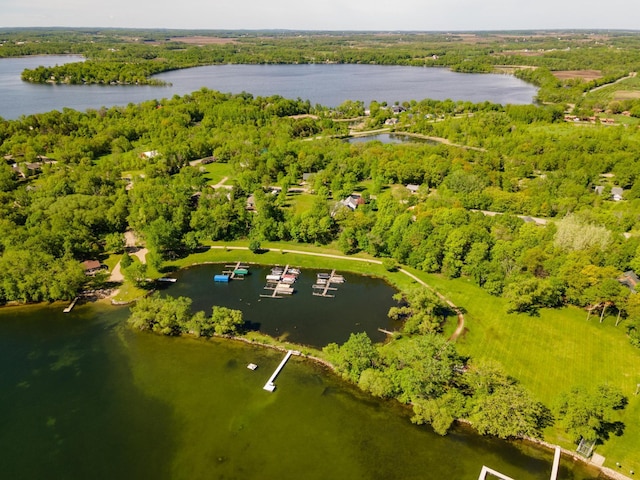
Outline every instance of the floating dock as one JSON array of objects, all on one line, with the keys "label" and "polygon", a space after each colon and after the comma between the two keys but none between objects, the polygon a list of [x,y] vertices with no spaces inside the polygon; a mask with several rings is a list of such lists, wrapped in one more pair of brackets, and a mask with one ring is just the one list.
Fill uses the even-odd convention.
[{"label": "floating dock", "polygon": [[336,296],[328,292],[337,290],[337,288],[332,286],[334,284],[340,284],[345,282],[344,276],[340,275],[336,275],[335,270],[330,273],[318,273],[316,283],[312,287],[313,291],[313,295],[332,298]]},{"label": "floating dock", "polygon": [[287,362],[292,354],[294,354],[294,350],[288,350],[284,358],[264,386],[263,389],[273,393],[276,387],[274,383],[275,378],[276,378]]},{"label": "floating dock", "polygon": [[224,275],[228,275],[230,280],[236,279],[241,280],[245,278],[243,277],[249,273],[249,269],[248,265],[244,265],[239,261],[232,265],[225,265],[225,268],[229,269],[222,272]]},{"label": "floating dock", "polygon": [[73,301],[62,311],[65,313],[69,313],[74,308],[76,304],[79,299],[79,297],[75,297]]},{"label": "floating dock", "polygon": [[293,285],[296,281],[297,277],[300,273],[300,270],[286,265],[284,268],[280,267],[273,267],[270,274],[266,276],[267,283],[264,288],[264,289],[272,292],[273,293],[260,295],[263,298],[283,298],[283,295],[291,295],[295,292]]}]

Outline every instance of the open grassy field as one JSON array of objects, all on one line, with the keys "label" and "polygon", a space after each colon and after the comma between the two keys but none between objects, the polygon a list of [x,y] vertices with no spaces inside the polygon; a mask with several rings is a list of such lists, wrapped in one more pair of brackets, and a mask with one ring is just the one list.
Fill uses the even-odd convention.
[{"label": "open grassy field", "polygon": [[209,185],[215,185],[217,184],[226,177],[230,178],[233,174],[231,165],[227,163],[219,163],[216,162],[204,165],[201,164],[197,166],[205,172],[205,177]]},{"label": "open grassy field", "polygon": [[314,202],[317,196],[309,193],[303,192],[294,192],[288,191],[287,196],[286,207],[292,210],[294,214],[299,214],[311,210]]},{"label": "open grassy field", "polygon": [[[585,312],[575,307],[552,310],[542,310],[538,316],[506,314],[504,301],[489,294],[465,279],[448,280],[438,276],[418,273],[420,277],[465,310],[466,333],[457,342],[459,351],[476,359],[490,360],[500,363],[508,374],[517,379],[545,405],[553,407],[558,395],[574,386],[616,385],[630,399],[627,408],[621,412],[619,418],[626,426],[624,437],[614,437],[597,448],[598,453],[607,458],[606,465],[615,468],[616,462],[640,472],[640,396],[635,395],[637,385],[640,381],[640,350],[631,346],[624,332],[624,325],[614,326],[615,318],[607,316],[601,325],[597,317],[587,321]],[[547,431],[547,439],[568,449],[576,448],[558,427]]]},{"label": "open grassy field", "polygon": [[[618,81],[592,90],[585,95],[585,103],[589,105],[593,104],[608,105],[613,101],[634,100],[640,98],[640,77],[636,76],[629,76]],[[621,117],[615,114],[616,121],[620,123],[625,123]]]}]

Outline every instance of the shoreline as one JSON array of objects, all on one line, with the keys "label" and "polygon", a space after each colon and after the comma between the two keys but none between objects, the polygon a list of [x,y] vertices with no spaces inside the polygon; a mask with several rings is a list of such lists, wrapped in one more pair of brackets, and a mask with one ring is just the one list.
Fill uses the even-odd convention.
[{"label": "shoreline", "polygon": [[[528,437],[517,437],[512,440],[525,442],[535,446],[543,447],[553,452],[557,446],[563,454],[574,462],[579,462],[585,465],[596,469],[605,475],[611,480],[632,480],[632,478],[608,467],[602,465],[598,465],[583,457],[576,452],[540,439]],[[211,338],[217,338],[231,340],[257,346],[261,348],[267,348],[285,353],[290,349],[279,345],[268,344],[255,340],[244,337],[234,336],[215,336]],[[337,375],[344,381],[357,388],[357,385],[342,378],[331,363],[319,357],[300,352],[295,355],[309,360],[321,366],[326,368],[333,374]],[[455,422],[470,427],[476,435],[482,435],[478,433],[471,422],[465,419],[456,419]],[[303,344],[296,346],[304,348]]]},{"label": "shoreline", "polygon": [[[632,480],[632,478],[608,467],[595,464],[576,453],[543,440],[525,437],[518,437],[513,439],[554,450],[556,446],[560,448],[561,452],[573,460],[595,468],[612,480]],[[78,294],[84,303],[98,303],[109,304],[113,306],[125,306],[135,303],[139,298],[118,302],[113,298],[118,292],[118,288],[85,292]],[[446,304],[455,311],[458,316],[458,326],[448,341],[455,341],[464,330],[464,316],[461,310],[432,287],[407,270],[399,267],[397,271],[409,277],[421,285],[433,291]],[[371,259],[341,255],[310,252],[281,248],[266,248],[265,251],[288,253],[356,261],[381,265],[383,261]],[[274,350],[285,353],[289,348],[279,345],[270,344],[257,340],[239,336],[214,335],[208,338],[231,340]],[[297,356],[308,359],[341,377],[333,364],[317,356],[303,353],[298,350]],[[46,304],[50,305],[63,301],[24,303],[15,302],[7,303],[4,307],[26,307]],[[249,250],[249,247],[231,246],[219,246],[213,245],[208,249],[235,250]],[[206,261],[202,262],[196,262],[178,269],[181,270],[200,265],[212,265],[224,262],[214,261]],[[456,419],[455,423],[464,424],[472,428],[476,434],[480,435],[474,428],[472,423],[465,419]],[[310,347],[293,343],[298,348],[308,348]],[[246,262],[255,265],[265,265],[260,262]],[[93,295],[97,292],[106,292],[110,293],[103,295]],[[156,289],[146,292],[145,296],[152,294]],[[357,384],[343,380],[356,388]],[[185,336],[196,338],[195,336],[187,333]]]}]

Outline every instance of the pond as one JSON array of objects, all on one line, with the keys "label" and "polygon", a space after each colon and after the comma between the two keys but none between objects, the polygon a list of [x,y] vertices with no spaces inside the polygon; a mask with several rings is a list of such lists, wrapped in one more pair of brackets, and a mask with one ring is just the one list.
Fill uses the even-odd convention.
[{"label": "pond", "polygon": [[265,290],[266,275],[270,273],[270,267],[251,265],[244,280],[233,280],[228,283],[213,282],[213,276],[225,270],[224,265],[208,265],[195,266],[178,272],[175,276],[178,280],[164,291],[171,296],[187,296],[193,299],[193,311],[203,310],[209,316],[214,305],[242,310],[244,319],[262,332],[274,337],[300,344],[321,348],[331,342],[342,343],[348,340],[350,333],[366,332],[371,339],[377,342],[385,340],[385,334],[377,329],[394,330],[400,328],[400,324],[389,319],[387,315],[389,308],[398,304],[391,297],[397,292],[382,280],[366,276],[344,273],[345,283],[332,285],[337,289],[326,292],[334,297],[313,296],[313,287],[319,270],[303,269],[294,285],[295,293],[282,298],[265,298],[260,295],[271,295],[272,290]]}]

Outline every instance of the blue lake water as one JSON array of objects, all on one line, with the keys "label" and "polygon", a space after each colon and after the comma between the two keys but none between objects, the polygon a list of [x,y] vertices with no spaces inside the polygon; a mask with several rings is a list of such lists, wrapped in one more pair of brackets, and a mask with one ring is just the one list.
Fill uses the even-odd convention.
[{"label": "blue lake water", "polygon": [[361,100],[367,105],[373,100],[391,103],[429,98],[441,100],[447,99],[477,102],[488,101],[497,103],[526,104],[532,103],[537,91],[535,87],[512,76],[497,74],[462,74],[439,68],[392,66],[332,64],[304,65],[220,65],[199,67],[162,73],[154,77],[172,84],[163,87],[141,86],[60,85],[31,84],[20,80],[20,74],[26,68],[34,68],[40,65],[48,66],[82,60],[79,56],[39,56],[32,57],[0,59],[0,116],[6,119],[15,119],[21,116],[54,110],[61,110],[65,107],[81,111],[158,99],[187,94],[203,87],[229,93],[249,92],[257,96],[280,95],[287,98],[297,98],[330,107],[336,106],[347,100]]}]

